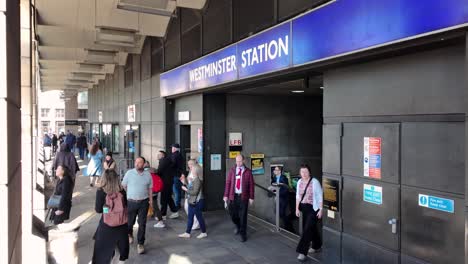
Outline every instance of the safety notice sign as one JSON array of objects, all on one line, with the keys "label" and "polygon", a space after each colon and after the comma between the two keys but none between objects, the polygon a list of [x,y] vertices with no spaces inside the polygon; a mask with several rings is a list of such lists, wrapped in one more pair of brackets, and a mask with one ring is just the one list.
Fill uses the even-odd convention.
[{"label": "safety notice sign", "polygon": [[454,213],[454,200],[437,197],[424,194],[419,194],[418,199],[418,205],[424,207],[432,209],[446,212],[450,213]]},{"label": "safety notice sign", "polygon": [[376,186],[368,184],[364,184],[363,187],[363,200],[367,202],[372,203],[379,205],[381,205],[383,197],[382,196],[382,187],[380,186]]},{"label": "safety notice sign", "polygon": [[382,156],[381,145],[382,141],[380,137],[364,137],[364,157],[363,161],[364,169],[364,176],[377,179],[381,179],[381,160]]}]

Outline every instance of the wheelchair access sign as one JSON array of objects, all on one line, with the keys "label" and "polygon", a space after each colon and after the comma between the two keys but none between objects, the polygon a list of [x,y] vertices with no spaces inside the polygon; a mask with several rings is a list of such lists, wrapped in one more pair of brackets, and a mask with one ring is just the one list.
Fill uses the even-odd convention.
[{"label": "wheelchair access sign", "polygon": [[454,213],[454,200],[437,197],[423,194],[419,194],[418,201],[419,206],[450,213]]}]

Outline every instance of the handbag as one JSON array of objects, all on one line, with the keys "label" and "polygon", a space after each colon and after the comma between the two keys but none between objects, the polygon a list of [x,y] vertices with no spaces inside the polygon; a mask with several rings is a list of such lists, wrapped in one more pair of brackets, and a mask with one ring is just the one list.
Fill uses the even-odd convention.
[{"label": "handbag", "polygon": [[61,198],[61,195],[57,195],[55,194],[57,187],[58,182],[57,182],[54,189],[53,194],[49,199],[47,203],[47,208],[50,209],[55,209],[59,207]]},{"label": "handbag", "polygon": [[60,203],[61,197],[61,195],[57,195],[55,194],[51,196],[48,201],[47,206],[48,209],[54,209],[58,208]]},{"label": "handbag", "polygon": [[303,211],[303,204],[302,202],[304,198],[307,191],[309,185],[312,180],[312,178],[310,178],[304,190],[304,192],[300,201],[299,206],[299,210],[302,211]]}]

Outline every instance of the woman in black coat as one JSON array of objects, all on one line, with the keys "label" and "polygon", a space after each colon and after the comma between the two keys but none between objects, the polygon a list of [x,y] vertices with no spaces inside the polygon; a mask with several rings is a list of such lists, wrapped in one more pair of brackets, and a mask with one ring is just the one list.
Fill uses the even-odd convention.
[{"label": "woman in black coat", "polygon": [[[111,263],[115,248],[117,247],[120,254],[119,263],[123,263],[128,259],[129,253],[128,225],[126,220],[122,225],[116,226],[109,226],[104,222],[103,215],[101,218],[98,227],[94,236],[95,242],[92,260],[92,264],[107,264]],[[96,193],[95,212],[103,214],[103,209],[106,205],[106,198],[107,194],[121,193],[123,205],[127,209],[127,202],[126,193],[120,183],[120,179],[117,173],[113,170],[108,169],[103,173],[101,181],[101,186]]]},{"label": "woman in black coat", "polygon": [[54,194],[61,196],[60,202],[58,207],[53,211],[52,216],[55,226],[62,223],[70,218],[70,214],[72,203],[73,181],[70,174],[70,170],[66,166],[62,165],[58,165],[56,171],[56,175],[59,180],[58,180]]}]

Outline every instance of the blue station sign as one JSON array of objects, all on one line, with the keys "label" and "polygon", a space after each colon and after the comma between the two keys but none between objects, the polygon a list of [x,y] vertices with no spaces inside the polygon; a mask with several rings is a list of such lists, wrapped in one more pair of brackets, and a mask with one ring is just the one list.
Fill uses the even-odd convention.
[{"label": "blue station sign", "polygon": [[462,27],[468,26],[468,0],[427,0],[422,2],[418,0],[381,0],[377,1],[361,0],[337,0],[250,37],[237,43],[164,73],[160,77],[161,96],[164,97],[215,86],[234,81],[284,69],[325,60],[423,36]]}]

